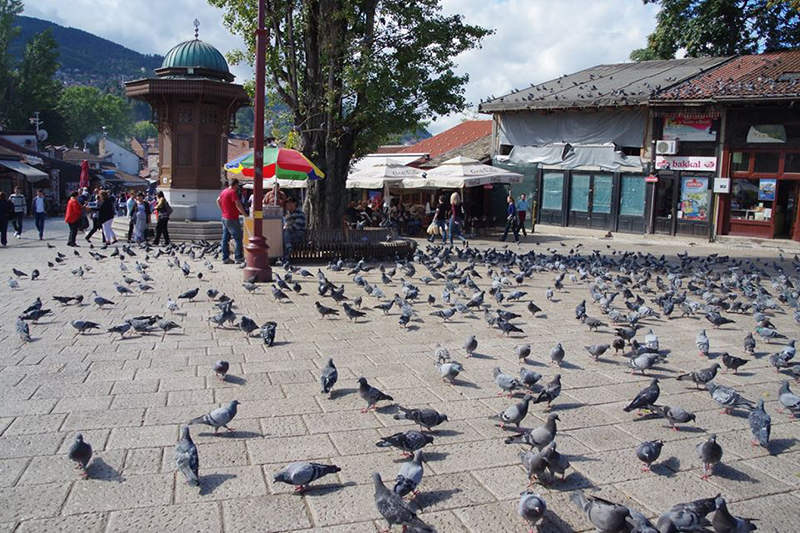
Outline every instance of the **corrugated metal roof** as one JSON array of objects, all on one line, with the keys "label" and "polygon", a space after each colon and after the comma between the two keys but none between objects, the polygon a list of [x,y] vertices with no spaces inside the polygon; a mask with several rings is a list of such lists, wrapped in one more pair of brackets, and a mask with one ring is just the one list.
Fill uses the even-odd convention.
[{"label": "corrugated metal roof", "polygon": [[492,121],[488,120],[472,120],[463,122],[434,136],[402,149],[397,153],[427,153],[431,159],[435,158],[456,148],[463,146],[483,137],[491,135],[492,127]]},{"label": "corrugated metal roof", "polygon": [[785,51],[737,57],[726,63],[708,72],[679,84],[653,97],[654,102],[668,101],[672,102],[702,100],[739,100],[773,98],[800,97],[800,51]]},{"label": "corrugated metal roof", "polygon": [[487,113],[509,111],[645,105],[652,96],[657,92],[721,64],[730,58],[714,57],[634,62],[596,66],[540,84],[497,98],[492,96],[490,100],[480,104],[479,111]]}]

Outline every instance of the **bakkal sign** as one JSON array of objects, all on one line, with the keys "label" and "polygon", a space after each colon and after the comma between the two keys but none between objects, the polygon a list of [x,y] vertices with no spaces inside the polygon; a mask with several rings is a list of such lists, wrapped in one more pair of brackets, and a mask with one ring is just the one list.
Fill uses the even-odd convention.
[{"label": "bakkal sign", "polygon": [[716,171],[717,167],[717,161],[716,157],[684,156],[660,156],[656,156],[655,165],[657,169],[672,170],[712,171]]}]

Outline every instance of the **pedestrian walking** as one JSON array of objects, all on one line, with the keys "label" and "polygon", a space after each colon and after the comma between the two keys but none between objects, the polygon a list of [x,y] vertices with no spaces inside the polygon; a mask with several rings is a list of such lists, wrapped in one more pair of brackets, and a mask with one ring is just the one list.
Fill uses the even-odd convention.
[{"label": "pedestrian walking", "polygon": [[[447,222],[450,214],[450,210],[445,200],[445,195],[439,195],[438,202],[433,214],[433,221],[438,232],[442,237],[442,243],[445,243],[447,239]],[[430,242],[435,242],[435,233],[428,238]]]},{"label": "pedestrian walking", "polygon": [[134,208],[136,204],[136,198],[133,190],[130,190],[128,194],[128,198],[126,202],[126,212],[129,219],[129,227],[127,237],[127,242],[131,243],[135,223],[133,215]]},{"label": "pedestrian walking", "polygon": [[117,242],[117,238],[112,226],[115,213],[115,203],[106,190],[101,190],[99,197],[98,221],[102,228],[102,232],[104,240],[107,244],[113,244]]},{"label": "pedestrian walking", "polygon": [[515,243],[519,243],[519,220],[515,203],[513,198],[510,194],[507,198],[507,215],[505,228],[503,236],[500,240],[505,243],[510,229],[513,231]]},{"label": "pedestrian walking", "polygon": [[452,247],[454,237],[456,237],[466,244],[467,240],[463,235],[463,229],[465,217],[465,211],[460,196],[457,192],[451,193],[450,202],[451,213],[450,215],[448,232],[449,231],[450,244]]},{"label": "pedestrian walking", "polygon": [[10,195],[9,199],[14,206],[14,214],[12,218],[12,223],[15,230],[15,237],[19,239],[21,236],[23,229],[23,220],[26,209],[26,201],[25,197],[22,193],[20,187],[15,187],[14,193]]},{"label": "pedestrian walking", "polygon": [[530,208],[530,205],[527,199],[525,194],[522,194],[516,204],[517,211],[519,220],[519,225],[522,231],[523,236],[527,238],[527,234],[525,226],[527,213]]},{"label": "pedestrian walking", "polygon": [[134,224],[133,238],[136,243],[146,242],[146,237],[151,211],[149,203],[145,201],[144,193],[140,192],[137,195],[132,211],[132,217]]},{"label": "pedestrian walking", "polygon": [[172,209],[167,201],[163,192],[159,191],[157,194],[158,201],[156,206],[157,216],[157,221],[155,237],[153,244],[157,246],[159,245],[161,236],[163,235],[165,245],[170,245],[170,239],[168,231],[168,225],[170,216],[172,213]]},{"label": "pedestrian walking", "polygon": [[242,227],[239,218],[240,215],[245,215],[245,210],[239,199],[238,193],[239,185],[239,180],[235,178],[231,180],[229,187],[228,187],[221,192],[217,200],[218,207],[220,208],[223,231],[221,246],[222,246],[222,258],[224,264],[231,264],[234,262],[230,258],[229,244],[232,237],[235,244],[235,263],[240,263],[244,262],[243,237]]},{"label": "pedestrian walking", "polygon": [[90,201],[86,204],[89,208],[92,227],[88,234],[85,236],[86,242],[91,242],[91,238],[97,231],[101,231],[101,237],[105,243],[105,238],[102,233],[102,225],[99,216],[100,196],[99,198],[100,189],[98,188],[93,196],[91,196]]},{"label": "pedestrian walking", "polygon": [[37,192],[37,196],[33,199],[32,206],[32,210],[34,214],[36,228],[38,229],[39,235],[39,240],[43,240],[43,236],[44,232],[47,209],[46,201],[43,190],[39,189]]},{"label": "pedestrian walking", "polygon": [[69,227],[69,235],[67,245],[69,246],[76,247],[80,246],[76,242],[77,234],[80,227],[80,222],[83,217],[83,210],[82,206],[78,200],[78,191],[73,191],[70,195],[66,210],[65,221]]},{"label": "pedestrian walking", "polygon": [[7,247],[7,232],[9,220],[14,216],[14,204],[8,200],[6,193],[0,190],[0,243],[3,247]]}]

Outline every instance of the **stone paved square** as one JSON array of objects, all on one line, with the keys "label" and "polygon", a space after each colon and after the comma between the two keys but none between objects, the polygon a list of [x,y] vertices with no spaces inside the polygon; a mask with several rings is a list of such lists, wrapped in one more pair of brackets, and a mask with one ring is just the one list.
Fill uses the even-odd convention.
[{"label": "stone paved square", "polygon": [[[443,280],[423,281],[431,273],[418,261],[414,277],[398,269],[390,284],[383,284],[377,267],[360,275],[388,295],[402,294],[401,277],[421,289],[409,328],[400,328],[396,307],[387,316],[373,307],[380,302],[355,285],[353,276],[318,265],[303,265],[313,276],[292,275],[303,289],[286,303],[276,303],[267,284],[249,294],[242,286],[240,269],[215,262],[213,271],[179,251],[174,253],[192,266],[190,276],[166,265],[170,257],[134,247],[125,274],[138,279],[135,263],[147,264],[154,291],[122,297],[113,287],[123,276],[112,249],[66,248],[61,230],[52,229],[46,242],[34,241],[29,233],[0,254],[6,277],[12,269],[41,271],[40,280],[19,279],[20,289],[3,288],[0,374],[0,531],[49,531],[291,531],[370,532],[386,527],[374,505],[371,473],[377,471],[390,488],[403,461],[398,449],[376,447],[380,438],[417,427],[408,420],[396,420],[397,406],[436,409],[450,418],[431,432],[435,441],[424,448],[425,474],[414,502],[420,517],[442,532],[526,531],[515,507],[528,482],[518,456],[523,447],[503,443],[514,432],[500,429],[491,417],[523,398],[502,398],[491,374],[495,366],[516,377],[521,366],[543,375],[533,394],[560,372],[564,389],[552,406],[559,418],[556,448],[572,462],[566,477],[533,487],[549,504],[541,531],[591,531],[591,524],[568,498],[577,489],[629,505],[654,520],[673,504],[723,493],[735,515],[757,518],[759,530],[789,532],[800,500],[800,425],[778,411],[777,393],[782,378],[768,360],[786,341],[758,342],[754,356],[743,354],[742,339],[754,326],[752,315],[725,313],[736,322],[715,330],[702,316],[645,318],[636,340],[652,329],[668,357],[645,375],[631,375],[627,358],[609,351],[595,362],[583,347],[612,341],[615,327],[589,295],[589,284],[607,270],[607,293],[620,270],[610,265],[625,253],[650,253],[679,267],[683,244],[533,236],[513,253],[533,253],[540,268],[502,292],[526,291],[520,301],[497,303],[489,293],[493,273],[513,278],[520,267],[476,264],[474,282],[486,292],[485,305],[521,314],[514,322],[525,331],[508,337],[486,324],[482,311],[456,315],[447,322],[430,314],[442,310]],[[707,392],[675,377],[719,361],[723,351],[749,360],[737,375],[720,371],[714,383],[733,387],[752,402],[763,399],[773,423],[769,450],[752,446],[746,410],[723,416]],[[712,269],[728,276],[730,267],[766,269],[760,285],[776,298],[783,291],[772,261],[794,275],[799,262],[777,250],[699,246],[688,248],[690,256],[731,255]],[[241,402],[230,432],[191,425],[200,460],[200,488],[189,486],[175,466],[173,451],[182,424],[233,400]],[[279,323],[274,347],[235,328],[215,328],[208,318],[216,312],[205,293],[211,287],[235,299],[235,315]],[[695,413],[697,421],[673,433],[665,420],[622,410],[653,376],[661,379],[660,405],[679,405]],[[301,496],[272,477],[292,460],[338,465],[342,470],[315,483]],[[112,335],[105,330],[134,316],[157,313],[182,325],[170,334]],[[549,302],[544,295],[559,273],[552,254],[589,256],[597,249],[596,271],[575,282],[578,269],[567,267],[562,289]],[[317,268],[351,299],[361,295],[366,316],[353,323],[331,298],[317,295]],[[694,447],[715,432],[725,454],[709,480],[700,480],[701,466]],[[30,325],[32,341],[23,344],[13,328],[16,319],[38,296],[53,313]],[[67,450],[79,431],[95,450],[84,481],[68,458]],[[367,414],[357,389],[359,376],[396,399]],[[455,385],[442,382],[435,366],[437,347],[465,366]],[[643,472],[634,451],[641,441],[658,439],[666,443],[651,472]],[[791,306],[780,302],[780,310],[766,312],[778,331],[793,340],[798,332]],[[320,392],[319,375],[328,358],[334,359],[340,377],[330,398]],[[651,267],[648,294],[629,286],[650,307],[668,273]],[[575,306],[586,298],[588,315],[608,324],[593,332],[575,319]],[[532,404],[522,428],[538,427],[547,417],[543,404]],[[166,300],[196,287],[201,291],[193,301],[180,300],[177,314],[166,310]],[[703,277],[697,261],[682,272],[682,292]],[[87,335],[75,335],[71,320],[95,320],[101,328]],[[705,328],[711,343],[709,359],[699,357],[694,337]],[[567,355],[561,369],[549,364],[550,349],[560,341]],[[85,295],[83,306],[60,306],[52,295]],[[231,364],[226,381],[217,380],[211,366],[222,358]],[[454,254],[435,271],[465,268],[469,261]],[[339,310],[336,318],[319,320],[314,301]],[[93,289],[116,304],[99,310],[88,296]],[[462,345],[471,333],[480,342],[474,357],[468,359]],[[513,349],[530,343],[532,355],[521,365]],[[505,250],[492,241],[475,241],[478,251]],[[532,300],[543,310],[534,319],[525,308]],[[457,285],[467,296],[452,296],[463,304],[473,295],[469,287]],[[46,267],[59,251],[66,260],[56,268]],[[628,314],[621,293],[612,306]],[[687,299],[702,303],[701,295],[688,292]],[[82,278],[71,272],[83,266]]]}]

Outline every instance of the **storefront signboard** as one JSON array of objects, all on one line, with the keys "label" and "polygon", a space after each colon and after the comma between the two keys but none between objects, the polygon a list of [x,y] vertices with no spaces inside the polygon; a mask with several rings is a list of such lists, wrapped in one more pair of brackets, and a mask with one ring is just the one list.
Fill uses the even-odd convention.
[{"label": "storefront signboard", "polygon": [[698,220],[702,221],[707,220],[708,208],[708,185],[709,179],[706,177],[683,177],[681,185],[681,195],[680,210],[682,213],[682,218],[692,220]]},{"label": "storefront signboard", "polygon": [[705,171],[714,172],[717,168],[717,161],[716,157],[684,156],[660,156],[656,156],[655,165],[657,169],[680,170]]},{"label": "storefront signboard", "polygon": [[786,133],[784,125],[777,124],[779,125],[752,125],[749,129],[746,139],[748,143],[785,143],[787,139]]},{"label": "storefront signboard", "polygon": [[775,179],[761,179],[759,182],[759,192],[758,197],[759,201],[773,201],[775,198],[776,182],[778,181]]},{"label": "storefront signboard", "polygon": [[731,182],[730,178],[715,178],[713,186],[713,193],[725,194],[730,192],[730,186]]},{"label": "storefront signboard", "polygon": [[716,141],[716,131],[712,131],[714,119],[710,117],[682,117],[678,116],[665,118],[662,138],[666,140],[676,140],[693,142],[711,142]]}]

